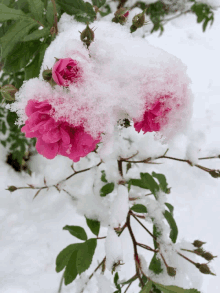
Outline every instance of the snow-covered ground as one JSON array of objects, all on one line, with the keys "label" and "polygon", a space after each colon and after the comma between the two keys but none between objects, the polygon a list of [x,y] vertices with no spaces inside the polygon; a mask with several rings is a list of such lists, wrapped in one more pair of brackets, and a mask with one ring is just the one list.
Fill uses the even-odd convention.
[{"label": "snow-covered ground", "polygon": [[[68,245],[79,241],[61,228],[67,225],[78,225],[84,227],[89,237],[93,237],[87,227],[84,217],[76,213],[73,199],[65,192],[59,193],[54,187],[47,191],[43,190],[33,202],[34,191],[29,189],[10,193],[4,189],[11,185],[24,186],[28,183],[37,186],[43,186],[44,176],[49,186],[66,177],[72,173],[71,160],[60,156],[50,161],[39,155],[31,157],[30,167],[33,172],[32,177],[17,173],[5,163],[6,152],[1,146],[0,153],[1,162],[0,167],[1,180],[0,209],[1,232],[0,251],[0,293],[57,293],[62,273],[56,274],[55,269],[55,259],[59,252]],[[188,67],[188,74],[192,81],[192,88],[195,99],[191,127],[188,137],[181,135],[168,145],[169,149],[169,156],[184,158],[195,159],[199,150],[199,157],[211,156],[220,154],[220,101],[220,43],[219,39],[220,27],[220,9],[215,14],[214,25],[203,34],[201,24],[196,24],[196,17],[192,15],[186,15],[172,21],[166,25],[164,34],[160,37],[155,33],[146,37],[150,44],[157,46],[180,58]],[[159,161],[162,165],[145,165],[143,169],[147,172],[155,171],[165,174],[172,193],[166,196],[168,201],[175,206],[174,214],[179,230],[178,242],[183,239],[189,242],[199,239],[206,242],[204,249],[215,255],[219,255],[218,249],[220,241],[219,233],[220,211],[219,199],[220,189],[220,179],[214,179],[207,173],[195,167],[191,167],[185,163],[164,159]],[[182,258],[178,260],[182,265],[183,272],[190,272],[194,287],[199,289],[203,293],[218,293],[220,288],[220,260],[216,257],[209,265],[211,269],[218,276],[204,275]],[[122,237],[124,254],[130,263],[127,270],[119,273],[121,278],[130,278],[134,272],[134,266],[132,262],[133,250],[129,237],[126,231]],[[104,257],[104,240],[100,240],[99,247],[95,255],[90,273]],[[199,161],[201,165],[214,169],[220,169],[220,159]],[[138,238],[144,243],[148,241],[141,227],[132,222],[132,226]],[[97,293],[97,279],[93,277],[84,293]],[[77,293],[75,282],[67,286],[63,286],[63,293]],[[75,165],[77,170],[86,167],[88,163],[92,166],[93,162],[84,159]],[[177,276],[178,284],[188,289],[187,278],[183,277],[184,284]],[[152,253],[140,250],[149,263]],[[185,252],[188,257],[204,263],[202,259]],[[138,288],[132,285],[128,292],[136,293]],[[103,228],[99,236],[106,236],[107,228]],[[70,186],[74,186],[74,180],[80,179],[73,179]],[[182,241],[179,247],[185,247]]]}]

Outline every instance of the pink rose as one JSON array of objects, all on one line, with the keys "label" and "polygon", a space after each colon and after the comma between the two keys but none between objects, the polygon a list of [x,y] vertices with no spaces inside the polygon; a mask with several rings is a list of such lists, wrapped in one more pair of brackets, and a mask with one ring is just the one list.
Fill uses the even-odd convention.
[{"label": "pink rose", "polygon": [[61,59],[57,62],[55,64],[52,69],[52,75],[53,79],[58,85],[63,86],[69,86],[69,84],[75,82],[79,81],[79,80],[81,76],[81,70],[78,66],[78,62],[77,61],[70,58],[63,58],[65,59]]},{"label": "pink rose", "polygon": [[37,137],[36,150],[45,157],[49,159],[53,159],[57,155],[62,155],[68,157],[75,162],[79,161],[80,157],[84,157],[96,148],[96,144],[100,141],[100,139],[94,140],[92,136],[85,132],[83,126],[79,126],[75,127],[71,125],[66,122],[57,122],[50,116],[53,112],[52,106],[46,101],[42,102],[38,102],[34,100],[29,100],[25,110],[28,117],[24,125],[20,131],[24,132],[26,137]]},{"label": "pink rose", "polygon": [[123,16],[127,18],[129,15],[129,11],[127,11]]},{"label": "pink rose", "polygon": [[165,125],[167,122],[166,114],[172,109],[168,109],[170,108],[163,109],[164,103],[160,101],[157,101],[151,108],[150,110],[146,110],[143,117],[142,121],[134,123],[135,130],[139,132],[140,132],[142,129],[144,133],[148,132],[159,131],[161,128],[161,126]]}]

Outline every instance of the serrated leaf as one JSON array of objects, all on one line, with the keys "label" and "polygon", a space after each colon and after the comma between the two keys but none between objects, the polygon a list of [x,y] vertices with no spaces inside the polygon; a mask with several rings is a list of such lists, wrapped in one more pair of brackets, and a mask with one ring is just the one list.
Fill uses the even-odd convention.
[{"label": "serrated leaf", "polygon": [[77,255],[77,259],[76,261],[78,274],[80,274],[87,270],[90,266],[92,262],[93,256],[94,255],[97,244],[97,240],[95,239],[90,239],[85,242],[80,244],[80,248]]},{"label": "serrated leaf", "polygon": [[76,250],[74,251],[73,251],[69,259],[65,269],[64,276],[64,284],[67,285],[74,281],[77,276],[78,272],[77,271],[77,267],[76,263],[78,251]]},{"label": "serrated leaf", "polygon": [[106,178],[106,174],[104,170],[102,170],[101,173],[102,173],[101,177],[101,181],[104,182],[108,182]]},{"label": "serrated leaf", "polygon": [[82,227],[78,226],[73,226],[65,225],[67,226],[63,227],[63,230],[66,230],[70,232],[70,234],[76,237],[81,240],[87,240],[87,235],[85,231]]},{"label": "serrated leaf", "polygon": [[147,283],[139,293],[149,293],[152,287],[152,283],[153,284],[151,280],[150,279]]},{"label": "serrated leaf", "polygon": [[45,24],[44,22],[43,13],[44,9],[44,5],[41,0],[28,0],[29,5],[29,9],[31,13],[31,16],[37,21],[42,22],[40,23]]},{"label": "serrated leaf", "polygon": [[25,42],[29,41],[38,40],[41,38],[48,37],[50,33],[50,29],[49,27],[45,27],[47,28],[43,28],[42,30],[37,30],[28,35],[24,37],[22,41]]},{"label": "serrated leaf", "polygon": [[159,183],[159,186],[162,191],[166,193],[167,191],[167,187],[168,185],[166,181],[166,177],[162,174],[157,173],[153,172],[152,171],[152,176],[158,179]]},{"label": "serrated leaf", "polygon": [[136,274],[135,276],[134,276],[128,280],[124,282],[120,283],[121,284],[123,285],[128,284],[134,281],[138,278]]},{"label": "serrated leaf", "polygon": [[163,270],[161,266],[161,262],[160,259],[157,258],[157,254],[155,253],[150,263],[149,268],[151,270],[156,274],[161,274],[159,273],[163,272]]},{"label": "serrated leaf", "polygon": [[12,72],[14,73],[20,70],[26,66],[33,57],[38,48],[37,49],[38,42],[31,42],[27,43],[21,43],[16,45],[11,52],[11,54],[9,54],[5,60],[4,65],[4,71],[11,73]]},{"label": "serrated leaf", "polygon": [[10,8],[3,4],[0,4],[0,22],[6,21],[9,20],[16,20],[21,19],[28,18],[28,17],[23,11],[15,9]]},{"label": "serrated leaf", "polygon": [[149,173],[140,173],[140,175],[141,179],[130,179],[129,182],[132,185],[140,187],[140,188],[149,189],[154,195],[155,196],[157,191],[159,191],[159,186],[153,178]]},{"label": "serrated leaf", "polygon": [[180,287],[174,286],[167,286],[157,283],[153,282],[153,283],[158,289],[162,290],[163,293],[201,293],[196,289],[184,289]]},{"label": "serrated leaf", "polygon": [[3,37],[0,39],[0,43],[2,47],[2,58],[4,59],[12,50],[18,42],[22,41],[23,38],[27,35],[31,28],[34,28],[32,27],[36,26],[36,22],[30,18],[26,18],[16,22],[17,23],[13,24]]},{"label": "serrated leaf", "polygon": [[131,210],[138,213],[147,213],[147,209],[146,206],[145,206],[141,204],[136,204],[132,206]]},{"label": "serrated leaf", "polygon": [[91,232],[97,236],[98,236],[100,228],[100,223],[99,221],[86,218],[86,220],[87,224],[91,231]]},{"label": "serrated leaf", "polygon": [[67,264],[73,252],[79,249],[79,243],[75,243],[68,246],[59,253],[56,259],[56,272],[58,272],[62,271]]},{"label": "serrated leaf", "polygon": [[171,229],[170,235],[169,236],[173,243],[175,243],[177,239],[178,233],[178,229],[175,221],[171,213],[166,210],[164,213],[164,217],[165,217]]},{"label": "serrated leaf", "polygon": [[98,7],[99,8],[103,6],[104,4],[105,6],[106,0],[92,0],[93,5]]},{"label": "serrated leaf", "polygon": [[100,195],[101,197],[105,197],[107,194],[111,193],[114,189],[114,183],[107,183],[107,184],[103,186],[100,190]]},{"label": "serrated leaf", "polygon": [[118,290],[114,292],[121,293],[121,288],[119,284],[118,283],[119,277],[118,272],[116,272],[114,278],[114,282],[115,286]]},{"label": "serrated leaf", "polygon": [[74,15],[77,20],[83,22],[87,23],[85,22],[89,21],[93,22],[96,16],[96,14],[91,4],[82,0],[73,0],[75,1],[69,0],[58,0],[56,1],[65,12],[70,15]]},{"label": "serrated leaf", "polygon": [[172,216],[173,216],[174,207],[169,203],[165,203],[165,204],[168,208]]}]

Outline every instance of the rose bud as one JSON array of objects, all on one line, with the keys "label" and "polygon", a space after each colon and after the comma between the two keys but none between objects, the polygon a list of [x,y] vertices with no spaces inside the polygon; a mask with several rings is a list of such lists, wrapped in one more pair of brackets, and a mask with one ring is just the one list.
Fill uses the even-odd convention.
[{"label": "rose bud", "polygon": [[203,242],[199,240],[195,240],[192,244],[196,247],[200,248],[202,245],[206,243],[207,242]]},{"label": "rose bud", "polygon": [[202,257],[206,259],[207,261],[211,261],[211,260],[216,257],[218,256],[214,256],[210,253],[208,252],[204,252],[206,253],[202,254]]},{"label": "rose bud", "polygon": [[172,277],[176,276],[176,269],[172,267],[169,267],[168,265],[167,270],[167,274]]},{"label": "rose bud", "polygon": [[94,40],[94,32],[87,24],[87,26],[81,33],[80,37],[81,41],[87,46],[87,49]]},{"label": "rose bud", "polygon": [[13,186],[9,186],[7,190],[10,190],[8,191],[13,192],[17,190],[17,187]]}]

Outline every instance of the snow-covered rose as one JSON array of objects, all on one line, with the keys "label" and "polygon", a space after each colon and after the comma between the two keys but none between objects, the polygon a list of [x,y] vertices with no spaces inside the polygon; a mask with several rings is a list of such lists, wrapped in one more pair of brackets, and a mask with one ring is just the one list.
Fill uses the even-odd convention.
[{"label": "snow-covered rose", "polygon": [[63,86],[69,86],[70,83],[78,82],[81,77],[81,69],[78,65],[78,63],[77,61],[70,58],[63,58],[65,59],[61,59],[54,64],[52,71],[52,75],[53,79],[58,85]]}]

